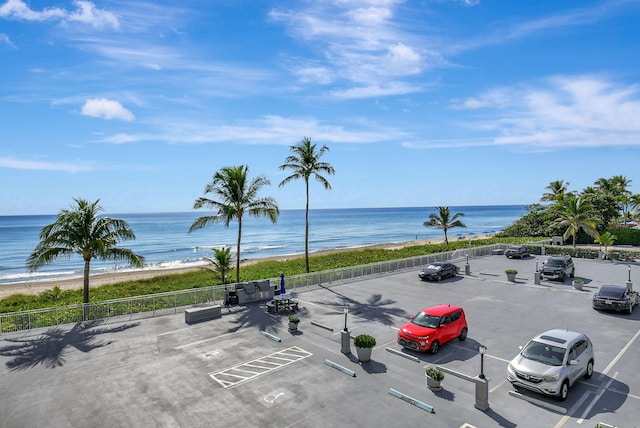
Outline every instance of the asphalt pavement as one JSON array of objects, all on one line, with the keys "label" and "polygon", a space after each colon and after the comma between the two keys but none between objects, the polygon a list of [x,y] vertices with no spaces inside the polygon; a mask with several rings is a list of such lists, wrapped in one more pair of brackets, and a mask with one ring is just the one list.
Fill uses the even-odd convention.
[{"label": "asphalt pavement", "polygon": [[[602,283],[625,285],[629,275],[640,290],[640,265],[576,259],[576,275],[584,280],[583,291],[574,290],[569,279],[562,283],[543,280],[535,284],[534,267],[545,258],[508,259],[495,255],[469,260],[469,275],[465,275],[466,260],[457,260],[461,275],[438,282],[420,282],[415,269],[293,291],[300,304],[298,332],[288,332],[287,316],[266,313],[264,304],[224,307],[222,318],[188,326],[182,312],[149,318],[137,316],[0,335],[0,427],[342,427],[428,426],[433,427],[594,427],[598,422],[621,428],[640,427],[640,306],[630,315],[593,311],[590,298]],[[586,333],[593,341],[596,359],[594,376],[574,384],[565,403],[534,394],[515,395],[506,378],[507,363],[533,335],[552,328],[566,328]],[[435,355],[403,351],[396,342],[396,330],[420,309],[440,303],[460,304],[465,310],[469,326],[468,340],[448,342]],[[474,377],[480,372],[479,345],[487,346],[482,370],[489,380],[489,410],[476,409],[474,383],[447,373],[440,392],[427,389],[424,368],[434,364]],[[347,355],[340,349],[345,320],[349,336],[367,332],[378,340],[370,362],[359,363],[352,342]],[[507,281],[504,269],[518,269],[515,284]]]}]

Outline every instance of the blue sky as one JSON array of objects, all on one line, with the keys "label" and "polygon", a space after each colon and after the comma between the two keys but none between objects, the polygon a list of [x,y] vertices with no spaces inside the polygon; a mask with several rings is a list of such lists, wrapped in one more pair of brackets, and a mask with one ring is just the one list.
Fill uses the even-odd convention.
[{"label": "blue sky", "polygon": [[441,0],[411,1],[377,0],[298,0],[70,1],[0,0],[0,215],[53,214],[70,206],[74,197],[100,200],[107,213],[189,211],[215,172],[224,166],[248,164],[250,175],[265,175],[273,182],[260,195],[275,197],[281,209],[304,209],[304,186],[301,180],[277,187],[287,173],[279,169],[290,149],[304,137],[330,148],[322,159],[335,167],[331,192],[312,183],[311,208],[521,204],[536,203],[551,181],[562,179],[578,192],[603,176],[626,175],[634,193],[640,193],[638,166],[640,147],[640,1],[540,0],[535,1]]}]

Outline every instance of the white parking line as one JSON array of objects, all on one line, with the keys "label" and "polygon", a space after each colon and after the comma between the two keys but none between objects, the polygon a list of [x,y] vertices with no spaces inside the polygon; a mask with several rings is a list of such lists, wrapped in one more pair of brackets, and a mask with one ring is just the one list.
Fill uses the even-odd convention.
[{"label": "white parking line", "polygon": [[258,376],[269,373],[275,370],[308,357],[313,354],[296,346],[291,347],[254,360],[214,372],[209,373],[209,376],[225,388],[229,388],[250,380]]}]

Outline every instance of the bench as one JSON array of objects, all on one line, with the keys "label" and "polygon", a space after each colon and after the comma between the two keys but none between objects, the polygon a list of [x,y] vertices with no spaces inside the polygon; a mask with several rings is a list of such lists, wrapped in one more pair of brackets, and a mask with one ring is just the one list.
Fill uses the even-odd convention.
[{"label": "bench", "polygon": [[185,310],[185,321],[187,324],[191,324],[212,319],[221,318],[222,314],[221,312],[222,308],[221,305],[215,305],[211,306],[191,308]]}]

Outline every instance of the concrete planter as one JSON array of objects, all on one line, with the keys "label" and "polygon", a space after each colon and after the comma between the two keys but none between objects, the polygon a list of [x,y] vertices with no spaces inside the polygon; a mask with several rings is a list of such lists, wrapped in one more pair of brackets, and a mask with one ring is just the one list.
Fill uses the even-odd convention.
[{"label": "concrete planter", "polygon": [[427,386],[430,390],[437,391],[443,390],[442,385],[442,381],[434,379],[425,374]]},{"label": "concrete planter", "polygon": [[359,361],[361,362],[365,362],[370,361],[372,353],[373,348],[368,348],[356,347],[357,356]]},{"label": "concrete planter", "polygon": [[581,280],[576,279],[572,281],[572,283],[573,287],[577,290],[582,290],[584,284],[582,280]]}]

